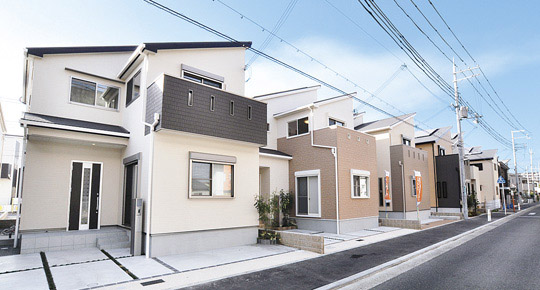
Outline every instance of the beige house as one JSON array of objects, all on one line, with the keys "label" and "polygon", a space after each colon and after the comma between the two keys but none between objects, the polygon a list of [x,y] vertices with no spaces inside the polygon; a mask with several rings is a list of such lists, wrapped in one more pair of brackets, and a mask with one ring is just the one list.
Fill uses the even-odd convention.
[{"label": "beige house", "polygon": [[[371,135],[376,139],[377,165],[378,170],[377,175],[379,182],[379,191],[382,192],[385,187],[384,181],[386,176],[389,176],[389,190],[391,201],[386,203],[383,199],[378,202],[380,218],[401,219],[428,219],[430,215],[431,203],[431,191],[429,161],[427,152],[415,147],[414,113],[405,115],[368,122],[362,122],[358,121],[355,130]],[[417,209],[417,193],[415,176],[420,176],[422,180],[422,199]]]},{"label": "beige house", "polygon": [[[350,94],[319,100],[317,93],[319,86],[314,86],[269,94],[255,97],[255,99],[267,103],[268,109],[268,149],[276,150],[291,157],[288,161],[288,189],[294,196],[294,204],[291,214],[300,229],[338,233],[347,233],[378,226],[378,211],[376,146],[374,137],[354,130],[353,100]],[[270,166],[271,173],[278,171]]]},{"label": "beige house", "polygon": [[469,163],[470,167],[474,169],[472,176],[474,176],[474,183],[476,186],[476,193],[480,208],[489,209],[496,209],[501,208],[501,204],[499,184],[497,182],[498,177],[499,165],[497,153],[497,149],[485,150],[478,146],[479,147],[473,147],[465,151],[465,158]]},{"label": "beige house", "polygon": [[131,247],[133,253],[139,247],[149,257],[256,243],[258,220],[253,201],[259,189],[259,147],[266,145],[266,104],[244,97],[244,73],[245,49],[252,43],[209,42],[145,43],[133,46],[28,48],[26,52],[24,98],[28,110],[20,121],[25,131],[24,141],[25,160],[22,215],[20,226],[23,236],[22,253],[98,246],[102,248]]}]

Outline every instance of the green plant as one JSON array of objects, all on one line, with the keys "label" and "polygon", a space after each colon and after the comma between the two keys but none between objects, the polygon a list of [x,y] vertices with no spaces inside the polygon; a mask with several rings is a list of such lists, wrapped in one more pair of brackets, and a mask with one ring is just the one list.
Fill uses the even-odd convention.
[{"label": "green plant", "polygon": [[267,200],[266,200],[261,196],[256,196],[254,205],[258,212],[259,217],[259,221],[263,224],[265,228],[269,227],[269,218],[268,216],[271,210],[271,207]]},{"label": "green plant", "polygon": [[476,197],[476,193],[474,192],[467,196],[467,200],[468,210],[469,212],[473,212],[476,214],[477,207],[478,203],[478,201]]},{"label": "green plant", "polygon": [[260,239],[271,240],[279,240],[280,238],[279,233],[276,232],[272,230],[264,229],[265,230],[261,230],[263,229],[259,230],[259,237]]},{"label": "green plant", "polygon": [[288,192],[286,192],[282,189],[280,192],[279,196],[280,204],[280,208],[283,215],[283,219],[282,224],[285,227],[290,225],[289,213],[292,207],[292,194]]},{"label": "green plant", "polygon": [[270,199],[270,211],[272,215],[272,217],[271,224],[272,222],[272,227],[280,227],[279,223],[280,203],[280,195],[278,195],[275,191]]}]

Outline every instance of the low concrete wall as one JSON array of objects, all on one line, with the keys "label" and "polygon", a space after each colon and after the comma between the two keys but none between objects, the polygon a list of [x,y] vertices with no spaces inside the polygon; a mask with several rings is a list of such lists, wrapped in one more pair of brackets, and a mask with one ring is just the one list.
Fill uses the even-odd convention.
[{"label": "low concrete wall", "polygon": [[393,219],[388,219],[382,218],[379,221],[381,226],[396,227],[402,228],[417,229],[421,229],[421,225],[420,221],[416,220]]},{"label": "low concrete wall", "polygon": [[280,241],[283,245],[313,252],[321,254],[324,254],[324,236],[319,236],[306,234],[293,232],[282,231],[279,232],[280,236]]}]

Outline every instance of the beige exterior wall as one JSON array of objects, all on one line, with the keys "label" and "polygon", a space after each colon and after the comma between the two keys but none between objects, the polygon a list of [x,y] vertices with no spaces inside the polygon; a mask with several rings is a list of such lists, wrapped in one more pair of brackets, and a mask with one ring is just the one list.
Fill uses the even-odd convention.
[{"label": "beige exterior wall", "polygon": [[260,155],[259,158],[259,169],[261,177],[260,182],[260,189],[259,193],[264,197],[268,197],[275,192],[278,194],[282,188],[285,192],[289,192],[289,160],[284,158],[279,157],[275,157]]},{"label": "beige exterior wall", "polygon": [[[405,190],[405,207],[407,212],[412,211],[416,211],[416,197],[412,195],[412,183],[411,179],[414,175],[414,171],[418,171],[421,173],[423,186],[423,191],[422,200],[419,206],[419,210],[428,210],[431,208],[430,195],[431,189],[429,181],[430,177],[430,173],[428,167],[428,163],[427,152],[422,150],[404,145],[395,145],[390,148],[392,164],[392,184],[393,192],[398,194],[394,194],[393,199],[393,210],[398,212],[403,211],[403,187]],[[399,161],[402,161],[404,177],[402,179],[402,170]]]},{"label": "beige exterior wall", "polygon": [[[377,216],[378,199],[376,173],[377,169],[375,139],[371,136],[345,128],[333,126],[329,128],[321,129],[314,132],[314,144],[328,146],[338,146],[338,174],[340,213],[340,220]],[[278,150],[294,156],[289,165],[289,185],[291,192],[296,193],[296,188],[295,172],[310,170],[320,170],[321,219],[336,219],[336,198],[335,161],[330,149],[311,146],[310,134],[291,138],[278,138]],[[351,199],[351,169],[370,171],[370,199]],[[296,216],[295,205],[291,216]],[[370,140],[368,145],[365,141]]]},{"label": "beige exterior wall", "polygon": [[476,164],[480,163],[483,164],[483,170],[478,170],[476,175],[477,189],[477,198],[479,203],[483,204],[487,202],[491,202],[497,200],[501,200],[498,191],[498,183],[497,185],[498,171],[494,168],[497,164],[497,159],[493,159],[491,160],[473,161],[469,162],[472,164]]},{"label": "beige exterior wall", "polygon": [[[155,133],[153,185],[151,234],[179,233],[183,232],[258,226],[258,216],[253,204],[259,189],[259,151],[258,146],[252,144],[164,130]],[[234,198],[189,198],[189,151],[230,156],[236,157],[237,161],[234,168]]]},{"label": "beige exterior wall", "polygon": [[41,138],[33,138],[31,134],[27,146],[26,167],[24,175],[23,202],[21,217],[21,230],[29,230],[58,228],[65,229],[68,225],[68,213],[70,193],[71,171],[71,161],[103,162],[103,171],[101,199],[100,226],[120,224],[121,214],[121,206],[123,195],[122,179],[123,180],[122,149],[109,145],[99,144],[95,145],[69,142],[59,139],[45,140]]}]

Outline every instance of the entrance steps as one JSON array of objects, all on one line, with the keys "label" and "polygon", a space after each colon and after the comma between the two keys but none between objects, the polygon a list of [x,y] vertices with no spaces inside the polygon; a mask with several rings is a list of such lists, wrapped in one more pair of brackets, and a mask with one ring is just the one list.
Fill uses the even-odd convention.
[{"label": "entrance steps", "polygon": [[101,250],[103,249],[107,250],[108,249],[112,249],[129,248],[130,246],[130,241],[129,232],[126,231],[113,236],[102,237],[98,238],[96,244],[97,248]]},{"label": "entrance steps", "polygon": [[461,220],[463,217],[464,216],[460,213],[454,213],[436,212],[431,212],[431,214],[430,218],[436,219],[455,220]]}]

